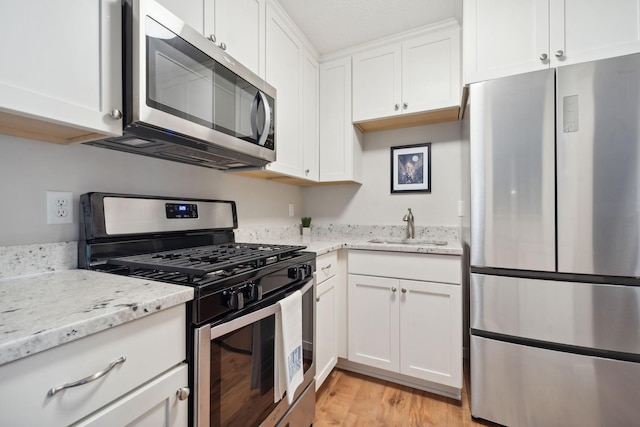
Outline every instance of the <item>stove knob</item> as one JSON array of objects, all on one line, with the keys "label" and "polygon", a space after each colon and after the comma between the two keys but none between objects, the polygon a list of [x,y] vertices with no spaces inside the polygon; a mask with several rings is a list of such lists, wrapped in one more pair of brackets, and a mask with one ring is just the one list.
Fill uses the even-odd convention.
[{"label": "stove knob", "polygon": [[239,310],[243,308],[244,308],[244,296],[242,292],[233,291],[229,291],[227,294],[227,305],[230,309],[234,309]]},{"label": "stove knob", "polygon": [[301,280],[304,278],[304,273],[300,268],[300,266],[297,266],[289,268],[288,273],[288,277],[292,279],[295,279],[296,281]]},{"label": "stove knob", "polygon": [[262,291],[262,287],[260,284],[250,283],[248,285],[248,298],[251,300],[257,301],[262,300],[263,295]]},{"label": "stove knob", "polygon": [[311,277],[313,274],[313,270],[311,265],[309,264],[304,264],[304,269],[306,277]]}]

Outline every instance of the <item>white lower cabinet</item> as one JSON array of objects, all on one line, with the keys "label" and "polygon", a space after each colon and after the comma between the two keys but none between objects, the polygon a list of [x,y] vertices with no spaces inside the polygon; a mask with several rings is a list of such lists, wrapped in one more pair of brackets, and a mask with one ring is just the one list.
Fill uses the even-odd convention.
[{"label": "white lower cabinet", "polygon": [[462,300],[460,282],[460,261],[458,256],[407,253],[391,253],[355,250],[349,252],[348,303],[348,361],[395,373],[417,380],[445,386],[459,391],[462,387]]},{"label": "white lower cabinet", "polygon": [[337,333],[336,310],[336,289],[335,284],[337,279],[334,277],[317,286],[316,293],[316,310],[317,314],[316,333],[317,352],[316,359],[316,391],[320,387],[331,371],[336,366],[337,360]]},{"label": "white lower cabinet", "polygon": [[[7,403],[0,413],[0,425],[7,426],[27,425],[50,426],[82,425],[101,426],[131,425],[142,426],[186,426],[188,422],[188,399],[180,400],[177,391],[188,387],[188,369],[185,363],[186,345],[185,306],[181,305],[106,330],[0,366],[0,401]],[[74,387],[62,389],[51,395],[50,389],[74,382],[104,370],[114,361],[118,361],[108,373],[93,381]]]},{"label": "white lower cabinet", "polygon": [[339,277],[336,277],[337,268],[337,252],[331,252],[317,258],[316,265],[316,347],[316,390],[318,390],[337,363],[338,357],[338,329],[337,296]]}]

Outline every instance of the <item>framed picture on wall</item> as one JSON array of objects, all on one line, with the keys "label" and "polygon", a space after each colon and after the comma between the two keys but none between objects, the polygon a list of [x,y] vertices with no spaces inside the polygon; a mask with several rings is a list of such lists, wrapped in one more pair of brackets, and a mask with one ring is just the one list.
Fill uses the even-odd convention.
[{"label": "framed picture on wall", "polygon": [[420,192],[431,193],[431,164],[430,153],[431,143],[424,143],[413,145],[391,147],[391,193]]}]

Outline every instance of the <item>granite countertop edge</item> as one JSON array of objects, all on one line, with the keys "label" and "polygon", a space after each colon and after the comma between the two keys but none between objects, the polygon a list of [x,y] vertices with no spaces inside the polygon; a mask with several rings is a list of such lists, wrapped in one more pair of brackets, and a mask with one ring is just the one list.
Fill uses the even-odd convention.
[{"label": "granite countertop edge", "polygon": [[276,239],[264,243],[286,244],[306,246],[306,251],[314,252],[317,257],[343,248],[350,249],[380,251],[393,252],[416,253],[448,255],[461,256],[463,252],[461,245],[457,242],[448,242],[446,246],[435,245],[431,244],[406,244],[384,243],[373,243],[367,240],[351,239],[319,238],[295,238],[290,238]]},{"label": "granite countertop edge", "polygon": [[0,280],[0,366],[25,357],[44,351],[161,311],[193,300],[193,288],[78,269],[37,274]]}]

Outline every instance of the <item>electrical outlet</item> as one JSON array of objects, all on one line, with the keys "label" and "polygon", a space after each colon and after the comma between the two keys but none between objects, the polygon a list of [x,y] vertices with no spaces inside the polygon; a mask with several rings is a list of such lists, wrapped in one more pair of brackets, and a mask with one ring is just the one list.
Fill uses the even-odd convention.
[{"label": "electrical outlet", "polygon": [[290,203],[288,207],[289,211],[289,217],[293,217],[295,212],[294,209],[294,204],[292,203]]},{"label": "electrical outlet", "polygon": [[60,224],[73,223],[73,196],[72,192],[46,191],[46,198],[47,224]]}]

